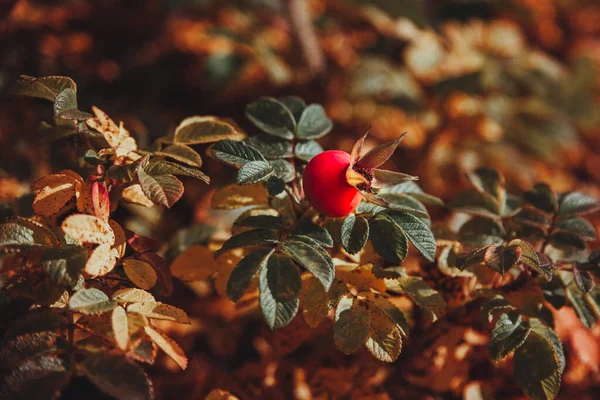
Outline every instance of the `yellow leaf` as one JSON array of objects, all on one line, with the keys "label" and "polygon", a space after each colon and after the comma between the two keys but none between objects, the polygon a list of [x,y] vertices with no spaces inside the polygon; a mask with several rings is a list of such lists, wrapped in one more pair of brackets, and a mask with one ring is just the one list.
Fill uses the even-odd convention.
[{"label": "yellow leaf", "polygon": [[128,346],[129,341],[128,320],[126,311],[120,305],[113,310],[111,318],[112,322],[112,327],[115,339],[118,345],[122,350],[126,350]]},{"label": "yellow leaf", "polygon": [[134,303],[143,302],[151,303],[156,301],[153,295],[143,290],[136,288],[127,288],[125,289],[121,289],[113,294],[112,299],[118,302]]},{"label": "yellow leaf", "polygon": [[100,244],[91,252],[85,266],[84,272],[91,277],[102,276],[113,270],[116,263],[115,257],[111,254],[110,250],[110,246],[107,244]]},{"label": "yellow leaf", "polygon": [[386,292],[385,280],[376,278],[374,274],[371,271],[372,265],[370,264],[360,265],[362,266],[347,264],[345,265],[336,265],[336,278],[342,280],[342,281],[355,287],[360,291],[369,290],[373,289],[382,293]]},{"label": "yellow leaf", "polygon": [[254,205],[268,205],[268,192],[264,185],[259,183],[259,184],[244,186],[240,186],[234,184],[222,187],[215,192],[212,199],[212,207],[216,209],[234,209]]},{"label": "yellow leaf", "polygon": [[239,398],[226,391],[219,389],[214,389],[209,393],[205,399],[206,400],[239,400]]},{"label": "yellow leaf", "polygon": [[107,244],[112,246],[115,242],[115,236],[109,224],[94,216],[83,214],[73,214],[66,218],[62,224],[62,228],[65,233],[72,238],[84,243]]},{"label": "yellow leaf", "polygon": [[171,265],[171,274],[182,281],[196,281],[205,280],[218,270],[221,263],[214,260],[213,252],[205,246],[195,245],[188,248],[175,259]]},{"label": "yellow leaf", "polygon": [[157,328],[149,326],[145,326],[144,330],[156,345],[160,348],[181,367],[181,369],[185,370],[188,364],[188,360],[183,351],[177,343],[171,338]]},{"label": "yellow leaf", "polygon": [[154,204],[143,192],[140,184],[134,184],[124,189],[122,194],[123,198],[126,202],[141,205],[147,207],[153,207]]},{"label": "yellow leaf", "polygon": [[130,280],[137,286],[142,289],[148,290],[155,286],[157,282],[157,275],[154,269],[147,263],[143,261],[132,259],[128,259],[124,261],[123,266],[125,273]]},{"label": "yellow leaf", "polygon": [[34,182],[31,186],[31,190],[35,192],[41,190],[46,187],[54,188],[68,183],[74,186],[78,183],[83,183],[83,178],[74,172],[69,170],[65,170],[58,173],[44,176]]},{"label": "yellow leaf", "polygon": [[33,203],[33,209],[35,213],[45,216],[50,216],[57,213],[59,211],[75,196],[75,191],[74,186],[70,183],[64,183],[57,186],[45,186],[36,196]]},{"label": "yellow leaf", "polygon": [[115,235],[115,242],[112,248],[116,250],[119,258],[123,257],[125,253],[127,244],[126,237],[125,233],[123,229],[117,222],[113,220],[109,220],[108,222]]},{"label": "yellow leaf", "polygon": [[154,302],[150,303],[135,303],[128,306],[128,312],[140,314],[152,319],[167,320],[180,323],[190,324],[191,322],[185,311],[170,305],[165,304],[158,302]]}]

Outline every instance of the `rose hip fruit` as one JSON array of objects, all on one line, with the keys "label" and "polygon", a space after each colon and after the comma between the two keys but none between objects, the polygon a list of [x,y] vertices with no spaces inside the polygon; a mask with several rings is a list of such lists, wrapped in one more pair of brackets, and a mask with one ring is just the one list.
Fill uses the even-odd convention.
[{"label": "rose hip fruit", "polygon": [[347,153],[337,150],[330,150],[322,153],[314,157],[307,165],[304,171],[303,178],[303,186],[304,192],[313,207],[321,213],[331,217],[342,217],[351,213],[358,205],[362,198],[362,194],[354,187],[347,182],[346,171],[350,164],[351,155]]}]

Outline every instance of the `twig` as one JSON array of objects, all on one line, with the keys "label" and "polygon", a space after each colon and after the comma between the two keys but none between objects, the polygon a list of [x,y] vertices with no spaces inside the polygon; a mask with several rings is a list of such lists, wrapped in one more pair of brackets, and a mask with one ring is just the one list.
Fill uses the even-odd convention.
[{"label": "twig", "polygon": [[326,66],[324,54],[320,45],[312,23],[307,0],[282,0],[285,9],[291,25],[302,50],[307,64],[313,76],[319,75],[325,72]]}]

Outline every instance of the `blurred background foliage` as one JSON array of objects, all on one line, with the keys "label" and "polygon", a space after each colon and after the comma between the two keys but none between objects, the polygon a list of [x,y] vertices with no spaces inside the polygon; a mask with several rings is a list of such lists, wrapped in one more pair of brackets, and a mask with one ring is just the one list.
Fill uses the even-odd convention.
[{"label": "blurred background foliage", "polygon": [[[142,147],[169,132],[186,116],[197,114],[231,118],[244,130],[253,131],[243,114],[244,105],[260,96],[296,95],[324,105],[335,126],[321,145],[349,151],[352,143],[370,129],[369,147],[409,132],[390,163],[394,169],[419,176],[423,189],[445,200],[468,184],[464,173],[484,164],[504,173],[509,190],[517,192],[529,189],[535,181],[549,182],[557,192],[576,189],[600,198],[600,2],[583,0],[307,0],[309,24],[294,9],[299,0],[77,0],[66,1],[0,0],[0,93],[20,76],[68,75],[78,83],[82,110],[97,104],[117,120],[123,120]],[[330,326],[311,331],[300,321],[274,333],[223,298],[214,295],[208,282],[179,288],[173,301],[187,310],[194,320],[192,327],[164,327],[180,341],[190,358],[190,367],[182,373],[166,359],[151,371],[160,397],[200,398],[214,387],[226,388],[247,398],[486,398],[484,392],[493,393],[495,398],[516,398],[521,395],[505,365],[493,366],[488,362],[484,336],[474,327],[453,324],[450,318],[440,322],[404,350],[398,362],[388,366],[360,353],[351,357],[342,356],[331,344]],[[75,150],[69,139],[47,144],[37,131],[38,121],[51,117],[33,99],[2,98],[0,108],[0,202],[27,192],[30,182],[56,168],[67,168],[65,154]],[[233,218],[210,208],[210,190],[189,180],[181,203],[161,215],[158,210],[129,207],[122,211],[130,229],[169,242],[167,256],[173,257],[191,244],[206,242],[209,234],[200,224],[210,225],[217,235]],[[600,330],[584,331],[571,310],[563,310],[554,317],[569,358],[561,398],[599,398]],[[232,180],[232,171],[207,158],[204,169],[217,187]]]}]

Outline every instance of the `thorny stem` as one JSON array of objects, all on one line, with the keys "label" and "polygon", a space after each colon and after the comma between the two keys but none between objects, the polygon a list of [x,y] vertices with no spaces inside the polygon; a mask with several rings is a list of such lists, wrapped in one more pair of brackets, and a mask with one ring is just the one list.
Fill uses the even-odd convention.
[{"label": "thorny stem", "polygon": [[306,61],[313,76],[319,75],[325,72],[326,65],[324,55],[313,26],[309,10],[308,0],[282,0],[287,13],[288,18],[302,50]]}]

